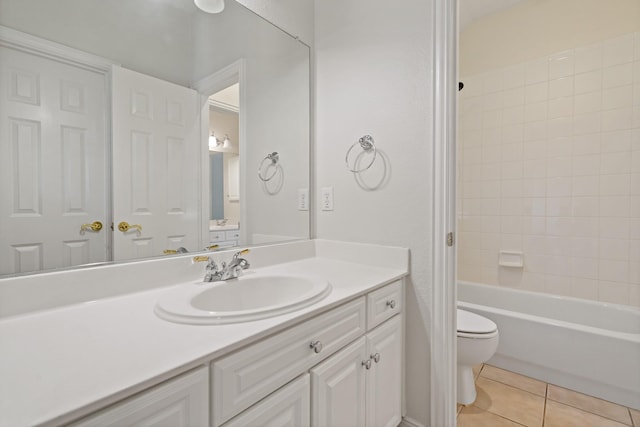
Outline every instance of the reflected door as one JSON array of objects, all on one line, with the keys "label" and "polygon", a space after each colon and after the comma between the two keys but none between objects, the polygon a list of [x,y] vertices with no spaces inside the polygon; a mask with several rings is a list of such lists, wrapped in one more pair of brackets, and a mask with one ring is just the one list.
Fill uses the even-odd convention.
[{"label": "reflected door", "polygon": [[[165,249],[173,250],[183,246],[190,251],[202,249],[199,225],[201,221],[200,192],[200,161],[199,112],[197,92],[187,88],[119,67],[112,68],[113,187],[114,247],[114,259],[118,260],[161,255]],[[126,222],[130,228],[118,226]]]},{"label": "reflected door", "polygon": [[0,275],[70,266],[108,260],[108,234],[105,229],[82,229],[83,224],[106,221],[106,157],[105,116],[106,95],[104,75],[35,55],[0,46]]}]

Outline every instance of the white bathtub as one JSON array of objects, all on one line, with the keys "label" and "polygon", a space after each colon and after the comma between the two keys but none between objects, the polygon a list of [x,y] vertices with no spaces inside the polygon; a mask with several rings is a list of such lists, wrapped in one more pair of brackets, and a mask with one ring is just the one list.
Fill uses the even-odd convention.
[{"label": "white bathtub", "polygon": [[640,410],[640,309],[618,305],[524,291],[460,281],[458,285],[458,307],[477,313],[491,319],[498,325],[500,340],[496,355],[487,363],[535,378]]}]

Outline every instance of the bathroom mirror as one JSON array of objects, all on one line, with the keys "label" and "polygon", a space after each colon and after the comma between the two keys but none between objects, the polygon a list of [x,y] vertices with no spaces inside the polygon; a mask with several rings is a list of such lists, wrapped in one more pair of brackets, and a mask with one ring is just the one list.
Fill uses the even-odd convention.
[{"label": "bathroom mirror", "polygon": [[[225,0],[224,12],[212,15],[199,10],[191,0],[0,0],[0,64],[2,76],[0,99],[0,276],[167,255],[185,249],[192,253],[213,246],[247,246],[309,237],[309,211],[297,209],[298,190],[309,188],[309,47],[232,0]],[[210,144],[212,130],[222,146],[227,135],[234,155],[225,161],[223,191],[214,189]],[[233,113],[223,101],[212,102],[209,97],[235,85],[237,92],[236,131],[217,130],[216,117]],[[227,210],[213,214],[214,194],[222,193]],[[262,166],[277,171],[273,180],[262,181],[257,174]],[[267,156],[280,153],[276,170]]]}]

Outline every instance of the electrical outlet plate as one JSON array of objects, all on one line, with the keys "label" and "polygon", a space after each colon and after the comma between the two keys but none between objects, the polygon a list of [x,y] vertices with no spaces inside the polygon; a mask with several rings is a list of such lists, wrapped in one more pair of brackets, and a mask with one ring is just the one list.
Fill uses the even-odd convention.
[{"label": "electrical outlet plate", "polygon": [[333,187],[323,187],[321,190],[321,209],[324,211],[333,211],[334,207],[334,202]]}]

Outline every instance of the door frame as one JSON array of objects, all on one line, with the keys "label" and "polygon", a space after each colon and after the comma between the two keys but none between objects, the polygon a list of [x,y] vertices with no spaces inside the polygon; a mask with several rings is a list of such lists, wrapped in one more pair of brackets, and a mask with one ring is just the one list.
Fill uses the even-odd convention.
[{"label": "door frame", "polygon": [[105,145],[104,160],[105,172],[105,205],[107,209],[104,215],[106,237],[105,241],[107,258],[105,262],[113,261],[113,234],[110,226],[113,222],[112,185],[112,162],[111,105],[111,69],[113,65],[121,65],[114,61],[61,44],[0,25],[0,46],[9,48],[40,57],[70,65],[97,73],[102,75],[104,79],[105,109],[105,127],[104,131]]},{"label": "door frame", "polygon": [[[433,189],[432,282],[433,286],[432,303],[430,377],[431,426],[456,426],[456,374],[457,358],[456,339],[457,335],[456,314],[457,295],[455,234],[456,228],[455,190],[456,180],[457,65],[458,61],[457,54],[458,46],[457,21],[458,1],[454,0],[434,1],[433,28],[434,67],[433,168]],[[449,246],[447,237],[448,233],[452,233],[452,241]]]},{"label": "door frame", "polygon": [[[210,187],[209,160],[207,140],[209,136],[209,103],[208,98],[215,93],[239,82],[239,109],[238,114],[239,148],[240,186],[240,195],[246,194],[246,182],[242,174],[247,171],[246,166],[246,126],[247,122],[246,95],[246,61],[243,57],[236,61],[194,83],[191,87],[200,93],[201,119],[201,141],[203,141],[201,149],[201,167],[203,172],[201,179],[201,215],[202,219],[201,227],[204,246],[208,246],[209,220],[208,210],[211,196]],[[246,203],[242,203],[242,196],[240,200],[240,210],[239,245],[246,244],[246,227],[242,228],[242,224],[247,224],[247,216]]]}]

